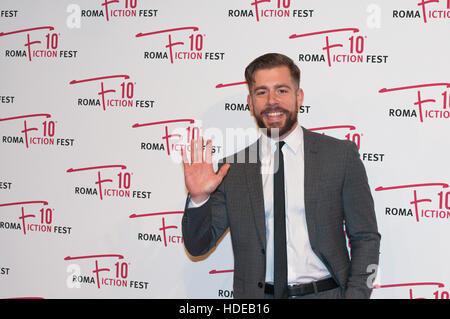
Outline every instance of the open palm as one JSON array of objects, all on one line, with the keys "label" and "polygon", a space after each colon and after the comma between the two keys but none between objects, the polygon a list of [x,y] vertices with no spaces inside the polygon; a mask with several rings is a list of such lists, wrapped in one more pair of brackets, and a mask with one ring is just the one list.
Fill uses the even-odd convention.
[{"label": "open palm", "polygon": [[183,165],[184,169],[185,183],[192,200],[195,203],[200,203],[207,199],[210,194],[218,187],[227,173],[230,165],[225,163],[220,169],[217,174],[214,171],[212,163],[212,141],[208,140],[206,145],[205,156],[203,156],[203,139],[201,136],[199,139],[191,140],[191,163],[188,161],[186,153],[182,148]]}]

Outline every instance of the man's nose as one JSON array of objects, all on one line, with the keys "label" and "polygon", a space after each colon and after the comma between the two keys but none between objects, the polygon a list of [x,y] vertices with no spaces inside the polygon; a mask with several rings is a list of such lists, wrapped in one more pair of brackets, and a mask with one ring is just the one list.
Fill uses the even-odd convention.
[{"label": "man's nose", "polygon": [[278,98],[276,92],[271,90],[271,91],[268,92],[268,96],[267,103],[270,105],[277,104],[278,102]]}]

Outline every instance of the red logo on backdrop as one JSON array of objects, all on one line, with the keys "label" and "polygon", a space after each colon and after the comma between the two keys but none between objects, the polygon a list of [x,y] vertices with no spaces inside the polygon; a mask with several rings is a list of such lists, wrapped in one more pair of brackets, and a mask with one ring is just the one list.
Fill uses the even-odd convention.
[{"label": "red logo on backdrop", "polygon": [[379,192],[383,191],[396,192],[400,190],[409,190],[412,195],[411,201],[409,203],[413,208],[407,208],[385,207],[385,214],[388,216],[414,216],[417,222],[421,221],[425,219],[446,220],[450,220],[450,191],[445,191],[450,185],[446,183],[423,183],[419,184],[414,184],[385,187],[381,186],[376,188],[375,191]]},{"label": "red logo on backdrop", "polygon": [[[19,210],[20,214],[18,218],[19,222],[0,221],[0,229],[22,230],[24,235],[26,235],[31,232],[51,233],[62,234],[70,234],[72,227],[56,225],[54,223],[54,217],[55,209],[48,207],[48,201],[21,201],[23,202],[0,203],[0,209],[4,207],[14,207],[15,211]],[[35,205],[42,205],[40,209],[30,209],[30,207]]]},{"label": "red logo on backdrop", "polygon": [[31,28],[21,29],[5,32],[0,32],[0,38],[14,36],[18,34],[26,34],[26,41],[23,46],[27,49],[9,49],[5,50],[5,57],[28,57],[28,60],[31,62],[33,58],[45,58],[49,59],[60,58],[76,58],[78,51],[74,50],[58,50],[61,34],[56,32],[47,32],[50,31],[55,31],[54,27],[50,26],[40,26]]},{"label": "red logo on backdrop", "polygon": [[255,18],[257,22],[268,19],[291,18],[299,19],[300,18],[309,18],[313,16],[314,9],[291,9],[291,0],[249,0],[252,9],[228,9],[228,17],[235,18]]},{"label": "red logo on backdrop", "polygon": [[354,142],[357,146],[359,150],[361,146],[361,138],[363,134],[356,131],[356,127],[352,125],[338,125],[334,126],[328,126],[312,128],[309,128],[310,131],[322,132],[322,134],[326,134],[325,132],[337,130],[339,130],[342,135],[342,130],[347,130],[347,131],[343,133],[348,133],[343,136],[348,140]]},{"label": "red logo on backdrop", "polygon": [[[291,0],[277,0],[272,2],[271,0],[252,0],[251,4],[254,8],[255,16],[257,21],[259,22],[261,18],[277,18],[300,17],[305,17],[312,16],[313,10],[290,10],[291,4]],[[268,5],[271,3],[276,4],[276,7]],[[270,9],[267,7],[272,7]]]},{"label": "red logo on backdrop", "polygon": [[[424,23],[428,23],[427,18],[430,19],[446,19],[450,18],[450,0],[430,0],[424,1],[426,0],[421,0],[417,5],[422,8],[422,12]],[[447,4],[444,10],[443,9],[443,4]],[[440,8],[438,8],[437,4],[441,4]]]},{"label": "red logo on backdrop", "polygon": [[[176,127],[177,133],[169,134],[169,127],[174,127],[170,124],[177,123],[181,123],[194,124],[196,120],[192,119],[176,119],[172,120],[167,120],[155,122],[143,123],[136,123],[132,125],[132,128],[139,128],[143,127],[154,126],[158,127],[163,126],[163,132],[162,139],[163,143],[153,143],[141,142],[141,149],[151,149],[166,150],[168,155],[171,156],[171,150],[179,152],[183,149],[190,151],[190,143],[191,139],[196,139],[199,135],[199,127],[195,126],[188,125],[183,135],[180,133],[179,126]],[[184,137],[186,137],[186,142],[183,141]]]},{"label": "red logo on backdrop", "polygon": [[[219,289],[217,295],[220,298],[233,298],[234,294],[233,295],[233,290],[223,289]],[[222,269],[216,270],[218,269],[212,269],[214,270],[210,270],[209,273],[211,275],[218,275],[229,274],[234,272],[234,269]]]},{"label": "red logo on backdrop", "polygon": [[[445,20],[450,19],[450,0],[422,0],[416,4],[418,5],[409,9],[411,10],[397,9],[393,10],[393,14],[392,17],[398,19],[418,19],[422,18],[423,22],[427,23],[430,21]],[[416,7],[418,9],[412,9]]]},{"label": "red logo on backdrop", "polygon": [[[12,121],[23,121],[23,129],[19,131],[24,135],[22,136],[10,136],[2,135],[2,143],[13,143],[24,144],[27,149],[32,145],[63,146],[73,146],[74,140],[73,138],[56,138],[55,135],[57,121],[50,119],[52,115],[45,113],[39,113],[37,114],[30,114],[10,117],[4,118],[0,118],[0,124],[2,123],[6,124]],[[31,119],[33,119],[33,124],[30,124]]]},{"label": "red logo on backdrop", "polygon": [[181,215],[185,212],[181,211],[170,211],[168,212],[162,212],[152,213],[138,214],[134,213],[129,216],[129,218],[137,218],[148,217],[161,216],[161,227],[157,229],[162,232],[162,240],[160,235],[155,234],[143,233],[138,233],[138,240],[153,241],[163,241],[166,248],[168,243],[175,244],[183,244],[183,238],[180,234],[175,236],[172,232],[168,232],[168,230],[173,229],[178,229],[178,226],[169,224],[168,225],[166,221],[165,216],[172,215]]},{"label": "red logo on backdrop", "polygon": [[127,81],[130,77],[127,75],[110,75],[112,76],[107,76],[91,78],[80,80],[73,80],[68,84],[73,85],[87,82],[100,81],[100,90],[98,94],[101,98],[103,110],[106,110],[106,106],[118,106],[133,107],[133,101],[128,99],[133,98],[134,92],[134,88],[135,82],[122,82],[120,86],[121,86],[121,99],[105,99],[105,94],[111,94],[117,91],[114,89],[105,90],[104,83],[107,79],[122,78]]},{"label": "red logo on backdrop", "polygon": [[[153,108],[155,101],[153,100],[141,100],[135,99],[135,92],[136,82],[130,80],[130,76],[125,74],[121,74],[117,75],[112,75],[96,77],[79,80],[73,80],[68,83],[71,85],[81,85],[85,83],[90,83],[92,82],[100,84],[100,90],[96,94],[101,97],[100,99],[92,98],[77,98],[77,106],[101,106],[105,112],[108,109],[115,109],[148,108]],[[119,79],[121,81],[119,85],[115,79]]]},{"label": "red logo on backdrop", "polygon": [[156,17],[158,10],[156,9],[146,9],[138,8],[138,0],[99,0],[103,2],[99,3],[103,10],[81,10],[81,17],[105,17],[106,21],[110,21],[114,19],[127,19],[141,17],[145,18],[152,17]]},{"label": "red logo on backdrop", "polygon": [[121,2],[118,0],[103,0],[105,1],[101,4],[104,8],[105,16],[106,16],[106,20],[109,21],[109,16],[117,17],[126,16],[124,17],[136,16],[136,12],[137,0],[126,0],[125,3],[125,8],[123,9],[111,9],[110,10],[109,5],[115,4],[119,4]]},{"label": "red logo on backdrop", "polygon": [[413,105],[417,107],[418,116],[416,110],[400,109],[389,109],[389,116],[396,117],[418,117],[421,123],[423,123],[425,119],[433,120],[438,119],[450,119],[450,95],[449,93],[450,83],[428,83],[426,84],[422,84],[409,86],[405,86],[393,88],[384,88],[379,90],[379,93],[389,93],[402,91],[411,92],[415,95],[417,100],[413,102]]},{"label": "red logo on backdrop", "polygon": [[91,273],[96,275],[95,276],[83,275],[76,273],[69,279],[74,283],[81,283],[96,284],[98,289],[106,286],[128,288],[147,289],[149,283],[144,281],[129,280],[129,274],[130,262],[126,261],[124,256],[120,254],[100,254],[98,255],[75,256],[77,257],[68,256],[64,258],[65,261],[82,260],[94,260],[94,267]]},{"label": "red logo on backdrop", "polygon": [[[289,36],[289,39],[300,39],[319,36],[325,36],[325,42],[324,47],[321,48],[326,54],[299,54],[299,61],[304,62],[327,62],[329,67],[337,63],[386,63],[388,56],[384,55],[364,55],[366,47],[367,36],[361,35],[359,34],[360,30],[357,28],[341,28],[335,29],[325,30],[301,34],[293,34]],[[335,39],[340,39],[339,42]],[[342,37],[344,34],[345,38]]]},{"label": "red logo on backdrop", "polygon": [[144,52],[144,59],[166,59],[170,58],[170,63],[174,63],[175,60],[224,60],[224,52],[215,52],[205,51],[204,43],[205,43],[206,34],[199,32],[199,28],[195,26],[188,26],[186,27],[182,27],[160,30],[144,33],[141,32],[135,35],[136,38],[147,37],[154,37],[160,35],[160,34],[167,35],[167,43],[164,47],[168,49],[169,55],[167,55],[167,51],[154,51]]},{"label": "red logo on backdrop", "polygon": [[246,85],[247,83],[246,81],[242,81],[240,82],[224,83],[220,83],[216,85],[216,88],[223,88],[233,86]]},{"label": "red logo on backdrop", "polygon": [[[398,287],[408,287],[408,293],[409,299],[428,299],[424,297],[418,297],[417,290],[426,287],[433,287],[442,288],[446,286],[442,283],[438,282],[416,282],[414,283],[388,284],[378,285],[380,284],[375,284],[372,289],[400,288]],[[450,295],[448,291],[442,291],[438,289],[437,290],[433,290],[431,298],[438,299],[449,299]],[[419,296],[422,296],[423,292],[422,290],[422,294]]]},{"label": "red logo on backdrop", "polygon": [[[357,129],[355,125],[336,125],[334,126],[326,126],[322,127],[310,128],[307,130],[318,132],[322,132],[322,134],[326,134],[341,139],[345,139],[355,143],[358,149],[361,150],[362,137],[365,135]],[[372,152],[363,152],[359,155],[364,162],[383,162],[385,158],[386,153]],[[333,133],[337,131],[339,133]],[[327,133],[331,131],[331,134]]]},{"label": "red logo on backdrop", "polygon": [[[76,186],[74,190],[74,194],[99,196],[101,201],[105,197],[147,199],[150,198],[151,192],[147,191],[131,189],[133,172],[125,171],[127,166],[118,164],[120,165],[110,165],[94,166],[79,168],[70,168],[65,172],[70,173],[96,172],[96,181],[92,183],[97,187],[92,187]],[[120,171],[111,174],[111,171],[118,170]],[[104,178],[106,174],[108,178]]]},{"label": "red logo on backdrop", "polygon": [[210,271],[209,270],[209,274],[213,275],[227,273],[233,273],[234,271],[234,269],[218,270],[214,269]]}]

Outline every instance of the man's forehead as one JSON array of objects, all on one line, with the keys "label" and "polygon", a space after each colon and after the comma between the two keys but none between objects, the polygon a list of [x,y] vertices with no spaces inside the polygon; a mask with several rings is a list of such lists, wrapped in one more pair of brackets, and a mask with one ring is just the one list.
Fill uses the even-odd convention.
[{"label": "man's forehead", "polygon": [[254,74],[253,81],[253,87],[256,88],[260,86],[270,85],[279,86],[295,86],[295,82],[291,75],[289,68],[286,66],[276,66],[278,67],[266,68],[257,70]]},{"label": "man's forehead", "polygon": [[279,65],[281,66],[276,66],[267,68],[263,68],[256,70],[254,74],[254,78],[255,78],[259,75],[279,74],[288,74],[290,77],[290,71],[288,67],[284,65]]}]

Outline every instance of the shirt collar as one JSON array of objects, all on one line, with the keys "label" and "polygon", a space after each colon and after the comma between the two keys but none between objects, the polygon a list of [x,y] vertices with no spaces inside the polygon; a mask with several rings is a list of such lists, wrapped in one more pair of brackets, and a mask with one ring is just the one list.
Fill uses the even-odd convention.
[{"label": "shirt collar", "polygon": [[[303,139],[303,131],[301,126],[298,123],[296,127],[288,136],[286,136],[283,140],[292,152],[296,154],[300,151],[302,151]],[[268,137],[263,133],[261,131],[261,136],[262,156],[268,156],[274,153],[276,149],[275,145],[276,141]]]},{"label": "shirt collar", "polygon": [[294,153],[295,154],[302,150],[303,140],[303,132],[302,128],[298,123],[297,126],[288,136],[283,139],[289,147]]}]

